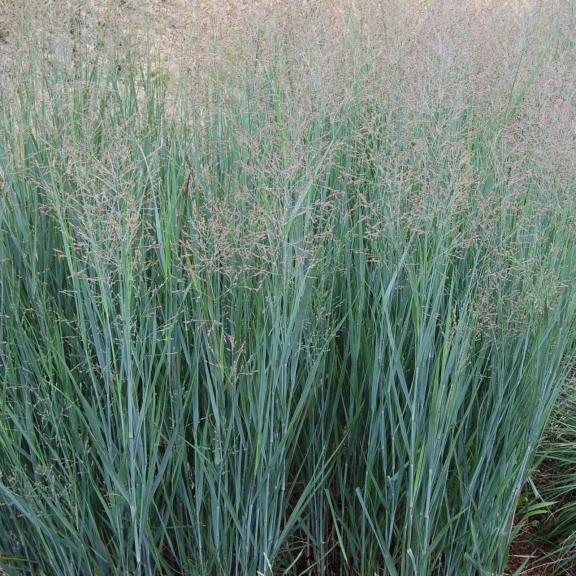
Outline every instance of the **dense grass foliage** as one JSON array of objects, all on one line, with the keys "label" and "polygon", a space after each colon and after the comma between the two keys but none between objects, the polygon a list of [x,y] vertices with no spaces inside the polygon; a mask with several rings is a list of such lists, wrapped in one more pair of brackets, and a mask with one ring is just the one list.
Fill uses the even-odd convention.
[{"label": "dense grass foliage", "polygon": [[[530,473],[543,428],[572,365],[576,332],[574,179],[530,154],[532,127],[524,107],[544,65],[537,57],[514,80],[501,108],[465,89],[447,96],[436,86],[427,86],[420,106],[402,105],[379,90],[375,71],[358,57],[344,88],[327,99],[321,84],[298,84],[298,63],[280,41],[236,77],[221,69],[201,89],[170,93],[165,76],[136,66],[78,63],[71,67],[50,64],[26,75],[4,101],[0,124],[0,565],[9,574],[79,575],[172,574],[203,575],[301,574],[474,575],[503,574],[519,495]],[[567,45],[556,35],[545,47],[561,54]]]},{"label": "dense grass foliage", "polygon": [[534,564],[545,567],[550,574],[573,575],[576,565],[576,506],[574,499],[576,488],[576,404],[574,372],[565,384],[557,402],[539,449],[538,466],[532,485],[534,496],[530,502],[529,509],[519,541],[529,540],[540,549],[537,560]]}]

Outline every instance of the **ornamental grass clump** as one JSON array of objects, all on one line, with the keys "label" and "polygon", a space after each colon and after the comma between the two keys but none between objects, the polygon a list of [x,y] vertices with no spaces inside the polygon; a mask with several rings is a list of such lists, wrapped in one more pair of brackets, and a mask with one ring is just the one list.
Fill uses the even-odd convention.
[{"label": "ornamental grass clump", "polygon": [[[408,8],[369,2],[365,8],[302,5],[287,11],[265,5],[226,11],[189,30],[173,60],[182,66],[191,42],[208,49],[202,57],[192,53],[176,79],[165,66],[166,46],[151,45],[153,56],[104,50],[96,40],[64,57],[30,61],[19,51],[22,69],[4,68],[0,144],[0,565],[9,574],[131,574],[242,575],[313,574],[462,575],[503,574],[514,529],[514,515],[548,416],[573,363],[576,328],[573,150],[558,127],[575,119],[561,99],[572,92],[573,31],[561,19],[575,16],[564,7],[501,13],[484,6],[436,3]],[[487,26],[493,26],[493,43],[481,42]],[[275,16],[258,25],[258,9]],[[211,43],[229,29],[229,44]],[[332,23],[334,35],[319,32]]]}]

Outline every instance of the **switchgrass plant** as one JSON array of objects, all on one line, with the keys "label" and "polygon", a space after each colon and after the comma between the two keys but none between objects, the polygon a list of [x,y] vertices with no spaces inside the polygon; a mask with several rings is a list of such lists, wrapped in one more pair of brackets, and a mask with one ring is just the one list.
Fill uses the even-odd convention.
[{"label": "switchgrass plant", "polygon": [[[290,574],[485,575],[504,572],[519,494],[528,477],[542,431],[573,360],[576,312],[573,174],[559,161],[572,153],[553,129],[572,109],[540,106],[569,90],[551,73],[569,69],[572,42],[551,13],[521,26],[523,41],[508,59],[516,78],[501,91],[484,92],[483,81],[451,48],[432,56],[447,75],[428,77],[413,93],[416,77],[396,68],[394,55],[414,51],[392,32],[373,37],[372,21],[351,10],[337,29],[344,48],[335,54],[300,52],[307,34],[278,25],[246,34],[245,50],[212,62],[176,89],[157,65],[77,54],[73,63],[48,61],[25,67],[3,99],[0,139],[1,195],[0,210],[0,565],[9,574],[77,575],[82,574]],[[389,62],[376,64],[368,48],[390,47]],[[535,153],[539,142],[558,152],[550,161]],[[444,18],[433,4],[423,18]],[[381,71],[387,69],[400,84],[391,87]],[[532,123],[534,110],[548,123]]]}]

